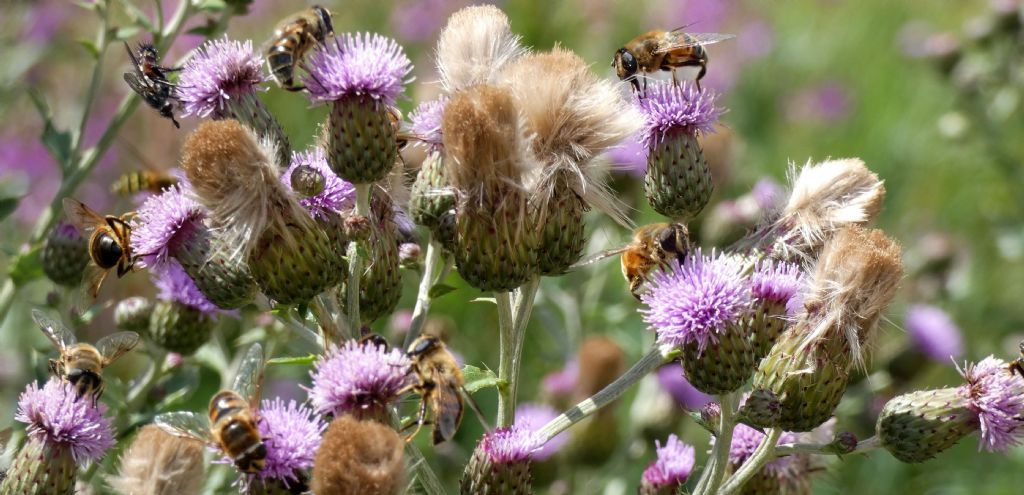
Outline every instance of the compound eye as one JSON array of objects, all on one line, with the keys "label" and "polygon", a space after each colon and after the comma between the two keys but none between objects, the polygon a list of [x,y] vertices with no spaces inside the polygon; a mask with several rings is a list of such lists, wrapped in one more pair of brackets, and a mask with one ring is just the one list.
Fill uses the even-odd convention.
[{"label": "compound eye", "polygon": [[637,62],[633,54],[624,48],[619,50],[622,67],[626,76],[632,76],[637,72],[638,68]]}]

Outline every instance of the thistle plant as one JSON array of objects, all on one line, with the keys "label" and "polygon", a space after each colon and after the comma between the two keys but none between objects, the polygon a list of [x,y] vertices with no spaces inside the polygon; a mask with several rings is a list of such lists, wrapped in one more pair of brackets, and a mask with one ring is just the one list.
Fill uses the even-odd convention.
[{"label": "thistle plant", "polygon": [[[246,11],[246,1],[201,2],[184,0],[169,21],[127,5],[113,16],[107,1],[87,3],[101,23],[97,52],[141,29],[163,54],[199,12],[211,19],[202,43],[169,71],[168,99],[196,121],[169,160],[184,172],[178,184],[136,201],[128,240],[136,270],[150,273],[130,283],[110,281],[113,304],[47,296],[48,309],[66,313],[78,342],[93,342],[104,359],[113,353],[102,322],[142,334],[144,344],[115,367],[93,369],[67,334],[43,328],[59,349],[45,349],[56,364],[46,385],[29,385],[18,401],[10,449],[15,458],[0,485],[0,493],[66,494],[74,489],[157,494],[411,493],[518,494],[553,491],[582,493],[611,480],[645,494],[809,493],[814,474],[834,467],[824,459],[884,450],[901,463],[925,463],[976,432],[980,450],[1003,453],[1024,441],[1024,358],[994,356],[958,368],[962,385],[916,391],[890,371],[897,359],[878,343],[905,274],[900,243],[872,225],[884,207],[884,178],[856,157],[776,167],[790,178],[785,189],[764,181],[730,206],[749,205],[725,236],[712,232],[724,213],[701,216],[718,194],[733,192],[705,139],[730,117],[720,103],[729,97],[687,82],[649,81],[645,95],[635,95],[566,45],[526,47],[514,21],[495,5],[475,5],[454,11],[439,33],[432,55],[437,71],[412,88],[412,61],[397,40],[378,33],[334,33],[294,57],[306,98],[271,87],[258,41],[221,36],[231,16]],[[74,290],[90,272],[89,239],[59,218],[56,206],[43,210],[26,250],[10,262],[18,286],[41,276]],[[82,145],[82,128],[63,137],[44,104],[45,142],[64,172],[55,206],[89,176],[136,105],[129,96],[93,148]],[[918,353],[940,362],[969,355],[952,320],[932,306],[913,305],[904,322]],[[674,237],[603,246],[644,218],[630,213],[645,201]],[[645,178],[608,178],[605,157],[639,139]],[[626,252],[645,261],[629,283],[607,278],[600,260]],[[85,377],[103,381],[105,394],[80,398],[73,385]],[[326,119],[293,119],[277,111],[311,104]],[[102,88],[99,57],[82,121]],[[0,317],[7,315],[17,285],[0,287]],[[159,149],[152,136],[134,140],[144,152]],[[257,360],[239,350],[254,344],[267,352]],[[545,365],[563,369],[534,384]],[[865,439],[858,422],[867,416],[874,427]],[[436,308],[473,315],[451,321]],[[709,452],[684,443],[708,437]],[[420,432],[440,425],[452,431],[432,436]]]}]

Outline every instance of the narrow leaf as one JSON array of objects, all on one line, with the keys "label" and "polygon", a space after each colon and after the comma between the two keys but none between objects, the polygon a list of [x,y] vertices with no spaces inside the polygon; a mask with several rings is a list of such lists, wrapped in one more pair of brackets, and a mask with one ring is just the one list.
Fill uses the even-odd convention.
[{"label": "narrow leaf", "polygon": [[21,198],[11,197],[7,197],[5,198],[0,198],[0,221],[4,220],[8,216],[15,211],[19,203]]},{"label": "narrow leaf", "polygon": [[433,299],[441,297],[451,292],[456,290],[456,288],[452,286],[441,283],[435,285],[430,289],[428,293],[429,297]]},{"label": "narrow leaf", "polygon": [[316,360],[318,356],[311,354],[306,356],[282,357],[274,358],[267,361],[267,365],[301,365],[308,366],[313,364]]},{"label": "narrow leaf", "polygon": [[487,388],[495,388],[503,386],[504,381],[498,379],[494,372],[488,369],[483,369],[470,365],[465,365],[462,370],[465,383],[464,387],[466,391],[472,394]]},{"label": "narrow leaf", "polygon": [[100,51],[96,44],[91,40],[81,39],[76,41],[91,55],[93,59],[97,59],[100,55]]},{"label": "narrow leaf", "polygon": [[44,274],[41,263],[41,257],[42,245],[37,245],[28,251],[20,254],[12,259],[8,272],[11,279],[17,288],[31,281],[42,277]]}]

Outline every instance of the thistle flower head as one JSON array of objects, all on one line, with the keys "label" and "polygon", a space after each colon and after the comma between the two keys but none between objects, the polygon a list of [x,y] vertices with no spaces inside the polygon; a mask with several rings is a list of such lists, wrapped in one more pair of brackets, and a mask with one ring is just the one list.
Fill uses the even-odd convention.
[{"label": "thistle flower head", "polygon": [[315,147],[305,152],[293,152],[290,167],[286,170],[281,179],[287,188],[292,189],[292,173],[301,166],[308,166],[321,174],[324,179],[324,187],[319,193],[299,199],[300,203],[316,218],[322,219],[330,213],[336,213],[350,209],[354,205],[355,189],[353,185],[337,177],[328,164],[323,151],[320,147]]},{"label": "thistle flower head", "polygon": [[475,85],[493,83],[504,66],[525,52],[520,43],[520,37],[512,33],[508,17],[498,8],[492,5],[478,5],[464,8],[454,13],[449,19],[439,37],[437,51],[437,68],[446,92],[452,94]]},{"label": "thistle flower head", "polygon": [[214,316],[219,314],[223,311],[211,302],[207,298],[180,264],[174,259],[153,271],[153,282],[158,290],[158,299],[177,302],[197,310],[207,316]]},{"label": "thistle flower head", "polygon": [[487,457],[492,464],[510,464],[526,462],[531,459],[534,452],[543,445],[544,439],[532,430],[526,427],[515,424],[509,427],[502,427],[485,434],[478,447]]},{"label": "thistle flower head", "polygon": [[272,479],[282,481],[286,486],[299,481],[298,473],[312,468],[315,456],[320,444],[323,433],[327,426],[308,406],[298,404],[293,399],[286,404],[279,398],[261,401],[260,418],[257,426],[267,448],[264,469],[255,475],[264,480]]},{"label": "thistle flower head", "polygon": [[698,248],[682,265],[674,260],[669,271],[654,273],[649,290],[640,297],[647,308],[641,310],[644,320],[657,334],[658,343],[680,347],[687,343],[696,342],[700,351],[717,341],[718,335],[735,322],[749,309],[752,300],[749,283],[741,274],[741,265],[733,258],[721,254],[703,255]]},{"label": "thistle flower head", "polygon": [[803,273],[796,264],[784,262],[774,262],[766,260],[759,263],[750,277],[750,282],[754,297],[758,300],[774,304],[786,305],[797,292],[803,284]]},{"label": "thistle flower head", "polygon": [[132,229],[130,242],[133,252],[141,254],[146,265],[153,269],[169,262],[170,258],[179,247],[190,240],[197,229],[201,227],[206,215],[202,207],[192,198],[187,183],[168,188],[159,194],[149,197],[142,205],[132,223]]},{"label": "thistle flower head", "polygon": [[675,487],[684,483],[692,471],[695,461],[695,451],[693,447],[681,441],[675,434],[670,434],[663,447],[656,439],[656,460],[645,469],[642,476],[643,482],[655,487]]},{"label": "thistle flower head", "polygon": [[385,406],[397,398],[397,394],[408,382],[411,362],[400,349],[388,350],[382,346],[350,340],[343,345],[334,349],[317,363],[312,373],[312,387],[309,391],[311,403],[319,413],[338,415],[345,412],[358,412],[365,409],[378,408]]},{"label": "thistle flower head", "polygon": [[76,390],[72,385],[52,378],[41,389],[34,383],[30,384],[19,398],[15,419],[28,425],[27,430],[29,436],[35,439],[69,449],[72,457],[76,463],[83,464],[99,460],[114,443],[114,431],[109,420],[103,416],[106,411],[106,405],[96,404],[87,398],[80,398]]},{"label": "thistle flower head", "polygon": [[313,102],[329,102],[352,96],[367,97],[392,106],[403,88],[413,67],[401,46],[393,39],[378,34],[364,33],[346,33],[334,37],[318,45],[304,60],[308,74],[302,78]]},{"label": "thistle flower head", "polygon": [[[524,403],[516,406],[514,424],[535,433],[559,415],[558,411],[550,405],[538,403]],[[554,455],[567,444],[569,438],[566,432],[562,432],[549,440],[532,454],[532,459],[539,461],[546,460]]]},{"label": "thistle flower head", "polygon": [[[734,430],[729,452],[729,462],[735,467],[741,466],[754,452],[764,439],[765,435],[757,430],[744,424],[738,424]],[[775,474],[781,474],[788,466],[793,457],[780,457],[766,464],[764,468]],[[794,435],[790,433],[784,433],[776,443],[787,443],[792,441]]]},{"label": "thistle flower head", "polygon": [[202,441],[172,435],[164,431],[157,425],[151,424],[142,427],[122,457],[120,469],[117,475],[108,477],[107,482],[113,489],[122,494],[141,493],[160,495],[180,494],[185,495],[195,495],[199,493],[202,485],[204,466]]},{"label": "thistle flower head", "polygon": [[442,121],[445,107],[448,101],[447,96],[420,103],[409,116],[411,124],[411,130],[417,139],[416,144],[422,143],[431,151],[440,150],[443,146]]},{"label": "thistle flower head", "polygon": [[968,407],[977,414],[980,423],[981,443],[980,447],[991,452],[1001,452],[1024,442],[1024,384],[1024,378],[1009,370],[1007,363],[997,358],[990,356],[976,364],[968,365],[960,372],[967,383],[961,387],[961,393],[968,397]]},{"label": "thistle flower head", "polygon": [[817,164],[808,163],[798,171],[794,168],[790,171],[792,191],[775,225],[785,231],[774,243],[787,258],[798,257],[812,262],[827,239],[844,226],[865,225],[875,218],[881,210],[885,194],[884,183],[857,158],[825,161]]},{"label": "thistle flower head", "polygon": [[223,117],[227,100],[240,97],[245,94],[253,94],[266,79],[262,69],[264,61],[254,49],[251,41],[241,42],[225,38],[209,41],[197,50],[184,66],[178,81],[178,96],[182,103],[185,115],[193,115],[218,118]]},{"label": "thistle flower head", "polygon": [[959,358],[963,352],[963,344],[960,330],[947,313],[938,307],[921,304],[915,304],[908,309],[905,319],[905,327],[909,335],[914,348],[927,357],[937,362],[948,363],[950,358]]},{"label": "thistle flower head", "polygon": [[713,92],[698,90],[694,84],[687,82],[677,85],[667,81],[660,81],[649,84],[644,98],[638,98],[638,106],[644,118],[644,125],[641,136],[641,141],[645,148],[650,149],[666,137],[669,133],[682,132],[689,134],[696,134],[700,132],[712,132],[722,110],[716,106],[717,95]]}]

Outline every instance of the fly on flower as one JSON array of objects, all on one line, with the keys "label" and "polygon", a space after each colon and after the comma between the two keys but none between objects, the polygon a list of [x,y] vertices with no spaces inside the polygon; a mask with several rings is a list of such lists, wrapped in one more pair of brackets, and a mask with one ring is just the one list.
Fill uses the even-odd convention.
[{"label": "fly on flower", "polygon": [[117,217],[110,215],[102,216],[78,200],[71,198],[64,198],[63,205],[67,217],[79,230],[84,235],[89,235],[88,250],[92,263],[85,278],[89,296],[95,300],[110,269],[116,266],[119,279],[136,268],[137,257],[133,254],[130,244],[131,228],[127,220],[132,214],[127,214]]},{"label": "fly on flower", "polygon": [[181,126],[174,118],[174,112],[179,105],[175,92],[176,86],[167,79],[167,73],[180,70],[180,68],[172,68],[159,65],[158,53],[153,45],[143,43],[138,46],[137,55],[125,42],[125,47],[133,64],[132,71],[123,74],[124,81],[151,107],[159,112],[161,116],[170,119],[177,129]]},{"label": "fly on flower", "polygon": [[49,369],[51,374],[74,386],[79,397],[91,397],[94,404],[99,400],[104,388],[101,371],[121,356],[131,350],[138,344],[139,336],[136,332],[127,331],[114,333],[101,339],[94,345],[78,342],[73,332],[62,324],[38,310],[32,310],[32,316],[43,332],[60,352],[60,359],[49,359]]},{"label": "fly on flower", "polygon": [[[659,71],[671,71],[674,82],[678,83],[674,69],[682,67],[700,67],[696,79],[697,87],[700,91],[700,81],[707,72],[708,55],[703,46],[734,38],[736,35],[715,33],[684,33],[681,27],[670,31],[660,30],[653,30],[638,36],[628,42],[615,53],[612,63],[620,80],[629,81],[633,86],[635,92],[640,92],[640,85],[637,80],[638,72],[651,73]],[[646,77],[643,91],[646,95]]]},{"label": "fly on flower", "polygon": [[575,264],[574,267],[584,266],[615,255],[621,254],[622,273],[628,284],[630,293],[636,298],[640,299],[641,288],[649,273],[657,267],[665,268],[671,260],[675,259],[682,263],[690,249],[688,231],[685,225],[678,223],[656,223],[639,227],[634,231],[632,241],[627,245],[595,254]]},{"label": "fly on flower", "polygon": [[256,409],[259,403],[265,361],[260,344],[252,344],[240,365],[231,389],[218,392],[210,401],[208,418],[204,419],[200,414],[184,411],[161,414],[155,418],[155,423],[169,433],[179,436],[193,438],[216,446],[230,459],[241,473],[255,474],[263,470],[267,453],[267,447],[257,427],[259,417]]}]

